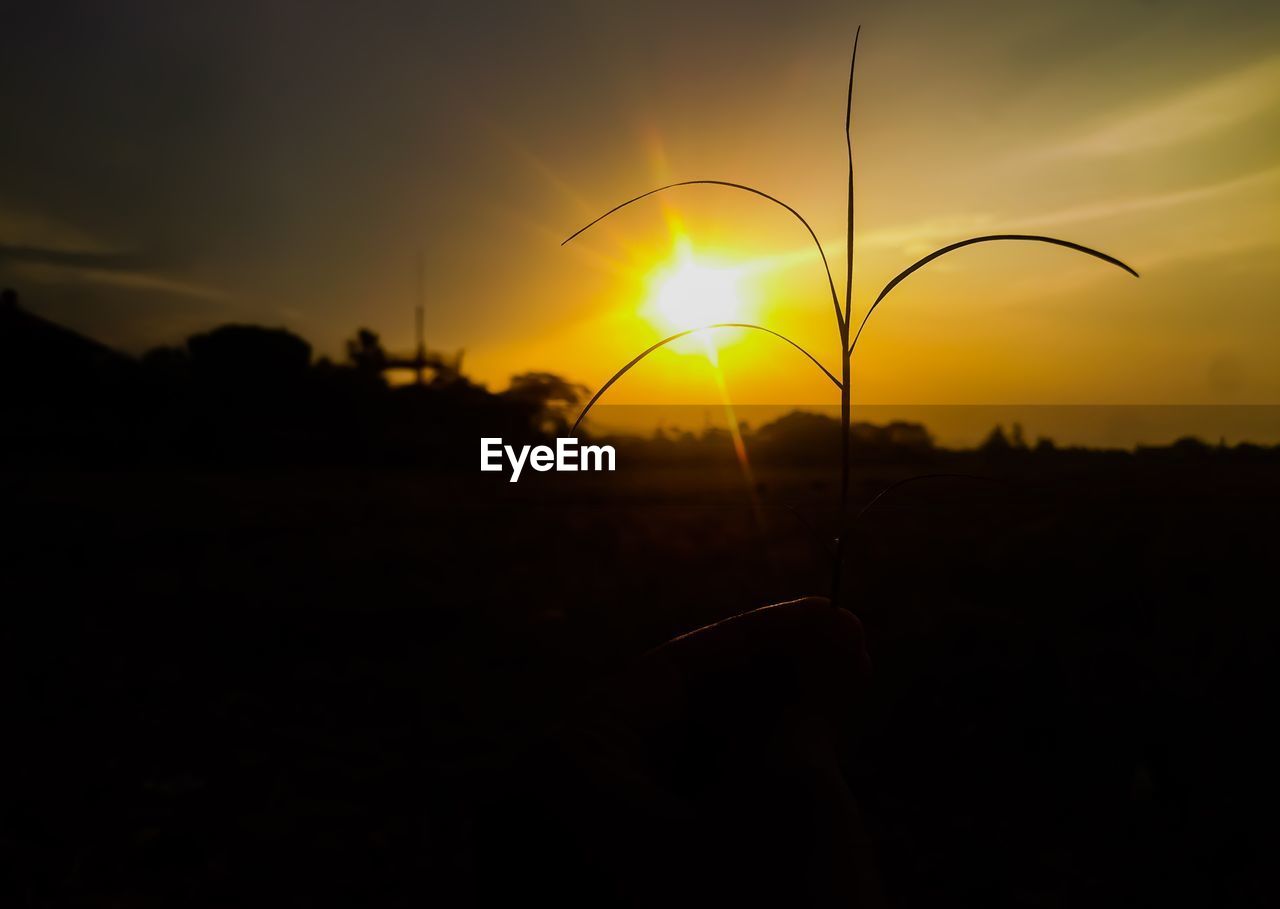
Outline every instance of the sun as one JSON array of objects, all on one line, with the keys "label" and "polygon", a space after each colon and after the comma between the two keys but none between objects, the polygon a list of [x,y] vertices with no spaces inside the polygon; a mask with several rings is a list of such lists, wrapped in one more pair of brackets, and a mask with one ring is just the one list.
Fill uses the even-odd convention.
[{"label": "sun", "polygon": [[[641,313],[659,329],[672,333],[718,323],[747,321],[752,307],[743,268],[695,254],[688,241],[678,243],[672,259],[652,272],[647,281],[647,295]],[[730,332],[715,332],[704,335],[708,339]],[[723,338],[715,337],[719,343]]]},{"label": "sun", "polygon": [[655,275],[651,293],[653,306],[669,328],[676,330],[741,319],[743,305],[738,286],[740,278],[733,270],[704,263],[691,259]]}]

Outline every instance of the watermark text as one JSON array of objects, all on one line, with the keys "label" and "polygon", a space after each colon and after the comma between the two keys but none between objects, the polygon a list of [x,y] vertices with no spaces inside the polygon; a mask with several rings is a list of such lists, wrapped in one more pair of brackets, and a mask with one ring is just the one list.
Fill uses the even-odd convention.
[{"label": "watermark text", "polygon": [[482,472],[501,472],[509,465],[511,472],[509,482],[517,482],[526,465],[539,472],[615,471],[616,467],[616,452],[612,445],[580,445],[577,439],[569,437],[556,438],[554,447],[543,445],[533,446],[525,445],[517,449],[510,445],[504,445],[501,438],[482,437],[481,442],[480,468]]}]

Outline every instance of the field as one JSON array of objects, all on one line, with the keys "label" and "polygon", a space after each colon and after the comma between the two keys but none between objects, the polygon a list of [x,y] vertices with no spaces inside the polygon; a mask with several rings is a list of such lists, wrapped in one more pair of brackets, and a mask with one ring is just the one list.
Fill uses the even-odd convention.
[{"label": "field", "polygon": [[[753,490],[723,465],[638,465],[614,475],[535,475],[513,486],[498,476],[423,470],[7,471],[4,476],[8,637],[18,694],[8,747],[20,756],[3,835],[28,904],[260,905],[465,905],[481,893],[523,900],[536,873],[557,881],[561,904],[596,903],[576,858],[580,831],[561,832],[526,812],[531,755],[567,710],[640,654],[671,636],[769,602],[827,591],[832,470],[761,468]],[[1269,686],[1275,659],[1274,565],[1280,484],[1275,465],[1211,450],[1181,459],[1100,454],[979,461],[975,455],[947,455],[924,470],[978,472],[1001,482],[935,480],[906,486],[867,513],[855,529],[849,582],[876,669],[849,774],[874,839],[885,890],[895,905],[1143,905],[1200,897],[1209,905],[1245,903],[1262,892],[1267,856],[1257,831],[1270,815]],[[855,502],[920,469],[919,464],[859,464]]]}]

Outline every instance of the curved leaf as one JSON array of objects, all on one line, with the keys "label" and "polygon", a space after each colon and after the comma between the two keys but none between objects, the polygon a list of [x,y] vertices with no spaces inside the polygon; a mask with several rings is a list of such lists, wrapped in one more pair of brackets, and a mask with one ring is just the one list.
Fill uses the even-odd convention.
[{"label": "curved leaf", "polygon": [[815,357],[800,345],[786,336],[762,326],[746,323],[715,323],[679,332],[653,344],[617,371],[592,397],[575,420],[570,430],[570,435],[574,433],[591,408],[607,390],[631,369],[651,353],[668,344],[685,336],[706,330],[721,328],[741,328],[761,331],[785,341],[803,354],[812,362],[840,389],[841,383]]},{"label": "curved leaf", "polygon": [[838,322],[843,330],[845,323],[841,313],[839,300],[825,252],[814,230],[804,217],[795,209],[775,197],[755,188],[742,184],[717,180],[691,180],[669,184],[653,189],[617,205],[578,230],[561,242],[562,247],[601,221],[625,207],[657,193],[674,188],[695,185],[709,185],[722,186],[741,190],[759,196],[784,208],[800,221],[809,233],[819,252],[828,280]]},{"label": "curved leaf", "polygon": [[1135,277],[1139,277],[1138,273],[1130,266],[1118,259],[1094,249],[1075,243],[1048,236],[1008,234],[1006,235],[990,235],[967,239],[947,246],[933,252],[919,260],[892,279],[881,291],[864,317],[849,349],[850,354],[856,345],[858,338],[871,314],[888,293],[910,275],[925,265],[945,254],[964,247],[984,242],[1010,240],[1041,242],[1064,247],[1092,256],[1122,269]]}]

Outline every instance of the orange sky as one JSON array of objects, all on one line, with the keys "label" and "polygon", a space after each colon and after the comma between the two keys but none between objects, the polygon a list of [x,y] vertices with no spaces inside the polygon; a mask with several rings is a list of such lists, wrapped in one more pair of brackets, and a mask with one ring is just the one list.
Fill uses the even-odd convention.
[{"label": "orange sky", "polygon": [[[710,178],[750,183],[791,203],[813,222],[839,275],[843,270],[843,91],[854,24],[863,25],[854,116],[858,185],[855,314],[897,270],[935,247],[982,232],[1048,233],[1100,248],[1135,266],[1142,280],[1065,250],[1012,243],[959,251],[912,277],[875,314],[854,363],[855,403],[1280,403],[1280,52],[1280,15],[1264,4],[1128,3],[904,5],[827,3],[551,5],[498,12],[416,11],[392,3],[361,14],[325,7],[244,11],[240,19],[205,10],[193,25],[153,7],[149,26],[119,25],[71,38],[38,21],[14,64],[17,149],[8,149],[0,192],[0,275],[33,309],[133,350],[230,320],[289,326],[332,354],[359,324],[379,330],[392,348],[410,346],[418,251],[427,261],[428,344],[465,351],[469,374],[495,388],[523,369],[553,370],[593,387],[670,327],[645,316],[653,272],[669,266],[680,223],[696,257],[751,264],[752,319],[789,334],[836,371],[838,347],[824,276],[802,228],[777,207],[715,187],[686,188],[634,206],[562,249],[559,240],[612,205],[667,180]],[[742,404],[832,403],[836,392],[802,357],[768,337],[741,337],[717,346],[725,387]],[[701,403],[719,398],[709,358],[697,351],[657,353],[610,392],[610,403]]]}]

